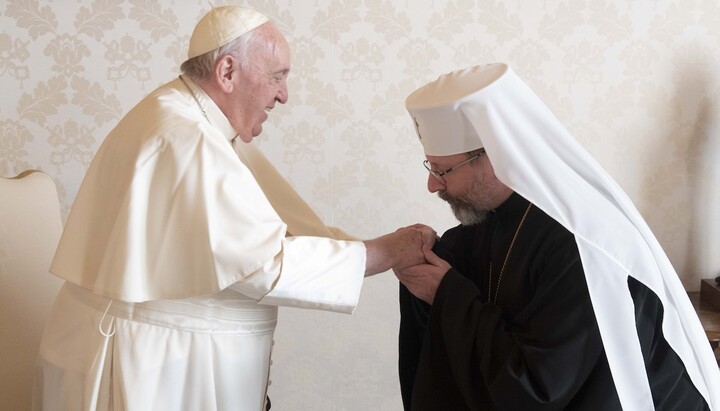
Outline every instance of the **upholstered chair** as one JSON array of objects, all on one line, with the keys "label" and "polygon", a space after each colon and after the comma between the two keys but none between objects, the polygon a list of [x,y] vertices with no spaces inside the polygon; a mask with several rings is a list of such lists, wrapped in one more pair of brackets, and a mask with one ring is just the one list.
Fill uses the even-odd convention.
[{"label": "upholstered chair", "polygon": [[0,178],[0,408],[8,410],[29,410],[31,405],[34,367],[41,337],[49,311],[62,281],[51,275],[48,269],[62,230],[62,223],[56,187],[51,177],[39,171],[27,171],[13,178]]}]

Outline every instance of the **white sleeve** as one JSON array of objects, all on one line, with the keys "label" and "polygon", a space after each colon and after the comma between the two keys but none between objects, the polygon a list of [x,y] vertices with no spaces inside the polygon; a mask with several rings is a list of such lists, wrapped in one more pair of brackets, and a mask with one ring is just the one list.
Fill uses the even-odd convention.
[{"label": "white sleeve", "polygon": [[275,258],[264,265],[261,269],[244,279],[233,284],[230,288],[258,300],[261,304],[298,307],[349,313],[353,311],[358,302],[364,276],[366,260],[366,249],[361,241],[341,241],[319,237],[289,237],[282,240],[282,251]]}]

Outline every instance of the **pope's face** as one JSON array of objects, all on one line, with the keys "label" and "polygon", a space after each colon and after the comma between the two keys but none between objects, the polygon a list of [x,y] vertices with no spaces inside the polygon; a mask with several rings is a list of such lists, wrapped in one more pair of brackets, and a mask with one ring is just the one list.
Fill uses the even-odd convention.
[{"label": "pope's face", "polygon": [[236,85],[231,95],[232,107],[229,117],[231,123],[242,140],[248,143],[262,132],[262,123],[267,120],[269,111],[273,109],[276,103],[285,104],[288,99],[287,79],[290,69],[290,53],[288,45],[281,33],[271,25],[261,28],[260,39],[250,52],[250,62],[247,67],[237,66],[238,76],[235,77]]}]

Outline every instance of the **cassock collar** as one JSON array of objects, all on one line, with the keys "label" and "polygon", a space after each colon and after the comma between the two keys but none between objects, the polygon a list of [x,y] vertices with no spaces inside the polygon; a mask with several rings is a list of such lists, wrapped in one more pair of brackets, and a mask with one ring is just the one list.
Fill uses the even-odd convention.
[{"label": "cassock collar", "polygon": [[218,130],[229,141],[234,140],[238,135],[237,131],[232,126],[229,120],[212,99],[188,76],[180,76],[181,80],[186,84],[195,97],[203,112],[212,126]]},{"label": "cassock collar", "polygon": [[516,224],[515,222],[521,219],[527,208],[529,201],[513,191],[510,197],[493,211],[493,213],[501,225],[505,223]]}]

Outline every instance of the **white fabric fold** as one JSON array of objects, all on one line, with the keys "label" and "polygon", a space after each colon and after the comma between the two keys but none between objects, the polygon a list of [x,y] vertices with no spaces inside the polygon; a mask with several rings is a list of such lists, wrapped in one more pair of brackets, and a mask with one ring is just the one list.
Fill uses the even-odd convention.
[{"label": "white fabric fold", "polygon": [[[323,238],[301,237],[290,237],[284,241],[284,258],[295,263],[284,266],[277,282],[272,288],[259,302],[265,304],[329,310],[347,313],[352,313],[358,302],[363,277],[358,276],[354,278],[337,275],[338,272],[351,272],[358,267],[365,267],[366,259],[365,249],[362,243],[353,241],[337,241]],[[322,267],[318,267],[314,260],[306,258],[309,254],[326,262]]]},{"label": "white fabric fold", "polygon": [[214,295],[187,299],[129,303],[114,300],[107,314],[114,322],[115,336],[104,338],[96,329],[110,300],[67,282],[61,289],[50,317],[40,349],[33,409],[92,410],[263,410],[268,379],[273,333],[277,319],[277,307],[261,305],[228,289]]}]

